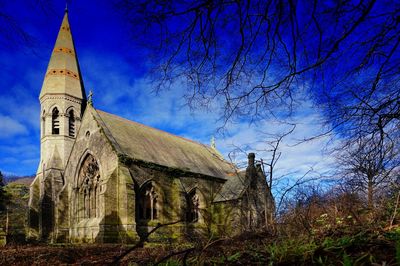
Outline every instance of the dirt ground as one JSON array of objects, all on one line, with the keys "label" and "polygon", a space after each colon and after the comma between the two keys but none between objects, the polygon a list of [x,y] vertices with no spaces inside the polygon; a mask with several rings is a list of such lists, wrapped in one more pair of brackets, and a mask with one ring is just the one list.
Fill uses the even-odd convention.
[{"label": "dirt ground", "polygon": [[[116,245],[61,246],[32,246],[25,245],[23,246],[8,246],[0,248],[0,265],[16,265],[20,266],[29,265],[112,265],[115,258],[119,256],[129,248]],[[159,246],[161,247],[141,248],[134,251],[122,260],[121,265],[128,265],[130,261],[135,261],[129,265],[139,264],[140,265],[150,264],[167,255],[172,250]]]},{"label": "dirt ground", "polygon": [[[339,231],[335,234],[325,235],[319,239],[315,238],[303,240],[293,238],[285,239],[275,238],[267,235],[249,234],[241,237],[220,239],[202,243],[166,243],[162,244],[148,243],[143,247],[138,247],[121,260],[120,265],[152,265],[162,261],[168,263],[163,265],[182,265],[184,260],[189,265],[197,265],[200,261],[200,265],[319,265],[400,265],[400,233],[396,231],[386,232],[387,231],[362,230],[358,232],[343,233]],[[104,245],[11,245],[4,247],[0,247],[0,265],[82,265],[117,265],[114,260],[133,247],[118,245]],[[194,244],[197,249],[192,249]]]}]

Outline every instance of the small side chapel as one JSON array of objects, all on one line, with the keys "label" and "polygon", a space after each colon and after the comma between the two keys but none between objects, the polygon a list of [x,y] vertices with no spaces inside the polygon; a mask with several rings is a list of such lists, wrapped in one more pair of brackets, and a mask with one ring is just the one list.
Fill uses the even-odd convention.
[{"label": "small side chapel", "polygon": [[213,144],[209,146],[119,117],[94,108],[91,99],[87,99],[66,9],[44,79],[40,95],[41,146],[40,161],[36,176],[30,187],[28,237],[37,240],[64,243],[130,243],[138,240],[158,224],[173,223],[169,226],[162,227],[149,237],[151,241],[161,241],[179,239],[193,240],[197,237],[208,234],[218,235],[233,234],[264,228],[272,221],[274,210],[274,201],[261,165],[256,163],[254,153],[249,153],[247,169],[242,171],[222,157]]}]

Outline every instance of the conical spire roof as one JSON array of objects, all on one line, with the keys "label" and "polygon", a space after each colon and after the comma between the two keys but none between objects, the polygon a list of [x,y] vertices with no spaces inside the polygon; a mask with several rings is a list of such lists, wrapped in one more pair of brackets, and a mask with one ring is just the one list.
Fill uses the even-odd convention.
[{"label": "conical spire roof", "polygon": [[47,94],[66,94],[81,99],[86,99],[86,97],[77,57],[68,19],[68,11],[66,10],[57,38],[46,73],[40,95],[40,99]]}]

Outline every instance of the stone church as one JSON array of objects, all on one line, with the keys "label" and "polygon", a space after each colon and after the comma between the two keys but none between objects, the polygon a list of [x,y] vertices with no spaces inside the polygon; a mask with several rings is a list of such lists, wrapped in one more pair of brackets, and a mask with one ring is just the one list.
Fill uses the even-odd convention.
[{"label": "stone church", "polygon": [[261,166],[255,162],[255,154],[249,153],[247,170],[241,170],[223,158],[213,145],[209,146],[187,139],[95,109],[89,96],[87,100],[66,10],[44,79],[40,95],[41,153],[36,177],[30,186],[28,237],[37,240],[64,243],[130,243],[138,240],[159,224],[172,224],[160,228],[148,238],[153,241],[191,240],[201,236],[232,234],[263,228],[271,222],[274,210],[274,202]]}]

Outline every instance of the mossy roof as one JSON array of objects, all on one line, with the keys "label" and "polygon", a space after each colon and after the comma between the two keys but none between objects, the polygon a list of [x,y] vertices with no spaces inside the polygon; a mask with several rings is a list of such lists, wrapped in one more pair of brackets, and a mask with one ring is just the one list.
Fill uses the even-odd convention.
[{"label": "mossy roof", "polygon": [[246,171],[244,170],[245,171],[241,171],[230,174],[230,176],[219,192],[216,196],[214,200],[214,202],[218,202],[227,201],[239,198],[243,193],[243,191],[247,188],[248,184],[248,180],[246,178]]},{"label": "mossy roof", "polygon": [[187,139],[166,132],[98,110],[96,110],[97,118],[104,129],[104,131],[118,152],[131,158],[168,167],[180,169],[188,172],[210,176],[229,180],[235,172],[234,165],[226,161],[219,155],[217,151],[209,146]]}]

